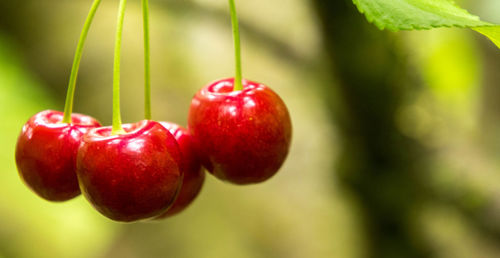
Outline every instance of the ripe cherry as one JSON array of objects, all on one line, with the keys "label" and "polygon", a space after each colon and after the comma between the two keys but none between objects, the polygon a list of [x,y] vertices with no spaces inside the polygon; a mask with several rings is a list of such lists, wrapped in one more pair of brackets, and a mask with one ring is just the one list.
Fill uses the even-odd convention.
[{"label": "ripe cherry", "polygon": [[19,174],[29,188],[41,197],[50,201],[66,201],[80,194],[76,173],[76,159],[78,147],[81,141],[81,137],[90,129],[101,125],[93,118],[85,115],[77,114],[71,114],[72,124],[62,123],[63,117],[63,113],[58,111],[48,110],[38,113],[29,119],[23,127],[17,142],[15,157]]},{"label": "ripe cherry", "polygon": [[159,122],[171,132],[176,139],[179,145],[183,159],[184,177],[181,189],[179,195],[171,208],[164,214],[159,217],[159,219],[168,217],[177,214],[183,210],[189,205],[190,205],[200,192],[205,179],[205,173],[202,168],[200,161],[195,152],[191,136],[186,129],[176,124],[167,122]]},{"label": "ripe cherry", "polygon": [[84,44],[92,22],[101,0],[95,0],[85,22],[77,47],[69,82],[64,113],[50,110],[40,112],[31,118],[24,126],[18,140],[16,150],[16,162],[20,176],[31,189],[43,198],[52,201],[63,201],[68,200],[80,194],[75,170],[77,150],[83,134],[91,128],[100,126],[99,122],[88,116],[77,114],[72,114],[74,93],[80,62],[82,57]]},{"label": "ripe cherry", "polygon": [[175,139],[170,132],[157,122],[146,120],[137,123],[123,125],[124,134],[112,134],[112,127],[103,127],[90,130],[83,138],[77,155],[77,173],[81,189],[85,197],[97,210],[110,219],[127,222],[145,219],[157,216],[163,213],[174,203],[182,183],[181,158],[181,152]]},{"label": "ripe cherry", "polygon": [[274,175],[282,165],[288,153],[292,134],[291,121],[288,111],[284,103],[278,95],[264,84],[243,80],[243,90],[233,91],[234,79],[230,78],[214,82],[201,89],[193,98],[188,117],[188,129],[192,135],[203,165],[213,174],[220,179],[237,184],[248,184],[262,182]]},{"label": "ripe cherry", "polygon": [[[181,153],[176,140],[168,130],[158,123],[147,119],[134,124],[127,124],[122,126],[120,108],[120,68],[122,37],[126,7],[126,0],[120,0],[116,33],[113,80],[113,117],[112,127],[103,127],[90,130],[83,138],[77,156],[77,174],[81,189],[85,197],[97,210],[110,219],[127,222],[156,217],[166,211],[174,202],[181,187],[183,174],[181,160]],[[147,1],[142,2],[147,6]]]}]

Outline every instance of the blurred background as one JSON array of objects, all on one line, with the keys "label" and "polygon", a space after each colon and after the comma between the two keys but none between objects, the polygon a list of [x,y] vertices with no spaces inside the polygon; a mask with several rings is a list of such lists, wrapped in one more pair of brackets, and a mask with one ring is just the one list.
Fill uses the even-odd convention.
[{"label": "blurred background", "polygon": [[[4,146],[0,151],[0,257],[109,257],[242,258],[265,257],[289,258],[422,257],[500,257],[500,84],[500,51],[484,37],[469,30],[455,29],[395,33],[376,30],[348,0],[267,0],[236,1],[241,21],[244,77],[268,84],[287,102],[293,121],[294,137],[288,160],[276,176],[264,184],[241,187],[223,183],[209,176],[200,196],[185,212],[164,221],[132,224],[115,223],[100,215],[81,197],[65,203],[50,203],[37,197],[20,180],[15,167],[14,152],[17,135],[29,117],[44,109],[62,110],[74,49],[92,0],[57,1],[53,0],[0,0],[0,143]],[[210,82],[233,74],[233,48],[227,1],[199,0],[151,0],[153,117],[185,125],[191,98],[198,89]],[[118,1],[103,1],[89,35],[77,86],[75,112],[91,114],[105,124],[111,124],[112,61]],[[122,65],[122,112],[124,123],[142,119],[143,107],[142,21],[140,3],[129,0],[124,35]],[[464,0],[459,3],[487,21],[500,23],[500,2],[496,0]]]}]

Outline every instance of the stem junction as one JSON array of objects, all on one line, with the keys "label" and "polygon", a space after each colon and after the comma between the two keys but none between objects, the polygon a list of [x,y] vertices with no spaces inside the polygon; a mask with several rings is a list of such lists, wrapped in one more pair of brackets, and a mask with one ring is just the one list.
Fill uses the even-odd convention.
[{"label": "stem junction", "polygon": [[73,110],[74,97],[77,79],[81,60],[83,54],[83,50],[87,37],[89,31],[94,18],[98,8],[102,0],[94,0],[90,10],[83,27],[77,46],[70,76],[65,104],[64,110],[63,123],[72,123],[71,115]]},{"label": "stem junction", "polygon": [[151,105],[151,81],[150,68],[151,64],[150,57],[150,40],[149,17],[149,7],[148,0],[142,0],[143,21],[144,33],[144,55],[145,77],[145,86],[144,90],[145,102],[144,101],[145,109],[145,120],[152,120]]},{"label": "stem junction", "polygon": [[229,2],[231,18],[233,34],[234,45],[235,55],[235,69],[236,75],[235,73],[234,87],[233,91],[243,90],[242,77],[241,53],[241,47],[240,40],[239,27],[236,9],[234,0],[229,0]]},{"label": "stem junction", "polygon": [[126,7],[126,0],[120,0],[117,22],[117,26],[115,44],[114,60],[113,83],[113,107],[112,130],[113,135],[125,133],[122,127],[120,107],[120,69],[121,55],[122,39],[124,20],[125,13]]}]

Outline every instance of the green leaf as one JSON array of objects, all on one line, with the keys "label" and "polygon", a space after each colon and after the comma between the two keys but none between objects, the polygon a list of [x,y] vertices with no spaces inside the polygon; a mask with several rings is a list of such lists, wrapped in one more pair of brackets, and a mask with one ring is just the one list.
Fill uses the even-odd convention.
[{"label": "green leaf", "polygon": [[471,14],[466,10],[459,7],[451,0],[352,0],[360,12],[365,14],[367,20],[373,23],[380,29],[388,29],[392,31],[405,30],[415,30],[429,29],[441,27],[450,27],[471,28],[481,33],[489,38],[500,48],[500,26],[487,22],[481,21],[479,17]]},{"label": "green leaf", "polygon": [[480,27],[474,28],[474,30],[484,35],[490,39],[490,40],[496,44],[499,49],[500,47],[500,26],[494,26],[492,27]]}]

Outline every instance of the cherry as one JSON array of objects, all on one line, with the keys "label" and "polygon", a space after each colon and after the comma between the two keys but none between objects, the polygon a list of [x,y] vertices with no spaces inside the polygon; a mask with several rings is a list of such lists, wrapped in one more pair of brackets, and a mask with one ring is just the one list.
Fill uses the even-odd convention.
[{"label": "cherry", "polygon": [[85,42],[94,17],[100,4],[101,0],[94,0],[84,25],[77,47],[69,81],[64,113],[50,110],[43,111],[30,118],[23,128],[18,140],[16,148],[16,162],[20,176],[33,191],[43,198],[52,201],[63,201],[68,200],[80,194],[77,179],[75,172],[77,150],[83,134],[91,128],[100,126],[99,122],[91,117],[79,114],[72,114],[74,95],[78,72]]},{"label": "cherry", "polygon": [[180,168],[181,160],[181,152],[175,139],[170,132],[157,122],[146,120],[133,124],[123,124],[124,134],[112,134],[112,127],[102,127],[91,130],[83,137],[77,157],[77,173],[81,189],[85,197],[100,213],[113,220],[127,222],[145,219],[160,215],[174,203],[182,183],[182,172]]},{"label": "cherry", "polygon": [[177,214],[183,210],[189,205],[190,205],[200,192],[205,179],[205,174],[201,166],[199,159],[196,155],[191,136],[186,129],[176,124],[167,122],[160,122],[160,124],[170,131],[176,139],[179,145],[183,159],[184,177],[181,189],[179,195],[171,208],[165,213],[159,217],[159,219],[168,217]]},{"label": "cherry", "polygon": [[38,113],[29,119],[22,129],[17,142],[15,157],[19,174],[29,188],[41,197],[50,201],[65,201],[71,199],[80,194],[76,173],[76,158],[78,147],[81,141],[81,137],[91,128],[100,126],[99,122],[91,117],[79,114],[71,114],[72,123],[63,123],[63,113],[58,111],[47,110]]},{"label": "cherry", "polygon": [[262,182],[273,176],[279,170],[287,155],[289,148],[292,134],[291,121],[288,111],[284,103],[278,95],[265,85],[251,81],[243,80],[243,90],[233,91],[234,78],[216,81],[198,91],[194,97],[189,111],[188,128],[192,135],[203,165],[213,174],[220,179],[237,184],[248,184]]},{"label": "cherry", "polygon": [[235,55],[235,78],[223,79],[210,84],[198,91],[192,101],[188,118],[188,128],[193,137],[198,154],[204,166],[213,174],[220,179],[237,184],[245,184],[258,183],[266,180],[273,176],[279,170],[287,156],[291,140],[292,131],[290,115],[284,103],[278,95],[265,85],[242,79],[241,49],[238,20],[234,0],[229,0]]},{"label": "cherry", "polygon": [[117,21],[113,75],[113,109],[112,126],[98,128],[91,130],[82,138],[77,157],[77,174],[81,189],[85,197],[97,210],[110,219],[127,222],[155,217],[166,211],[174,202],[182,184],[183,170],[181,153],[176,140],[172,134],[159,123],[147,119],[134,124],[128,124],[122,125],[120,107],[120,69],[122,37],[126,7],[126,0],[120,0]]}]

